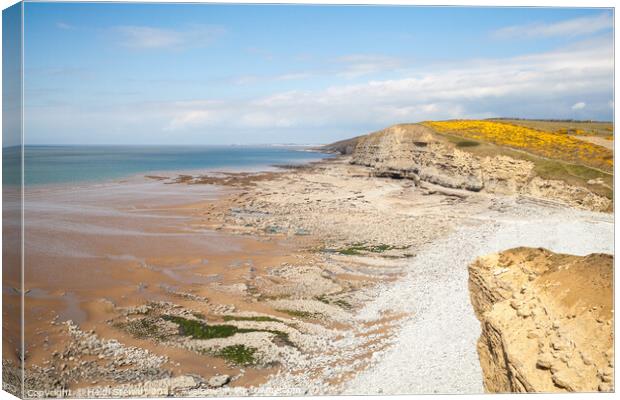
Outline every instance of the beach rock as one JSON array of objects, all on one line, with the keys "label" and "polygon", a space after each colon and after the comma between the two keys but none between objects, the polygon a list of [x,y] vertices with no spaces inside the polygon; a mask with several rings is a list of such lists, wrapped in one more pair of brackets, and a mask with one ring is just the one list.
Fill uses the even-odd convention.
[{"label": "beach rock", "polygon": [[207,382],[210,387],[216,388],[221,387],[227,384],[230,380],[230,376],[228,375],[218,375],[211,377]]},{"label": "beach rock", "polygon": [[[544,249],[517,248],[478,258],[469,268],[469,284],[471,301],[482,328],[478,344],[478,353],[483,373],[484,387],[487,392],[573,392],[608,391],[613,389],[613,367],[609,364],[614,355],[607,349],[613,349],[613,331],[608,322],[613,321],[613,256],[604,254],[592,254],[584,257],[554,253]],[[521,310],[539,310],[524,319]],[[495,274],[498,268],[507,269],[503,274]]]}]

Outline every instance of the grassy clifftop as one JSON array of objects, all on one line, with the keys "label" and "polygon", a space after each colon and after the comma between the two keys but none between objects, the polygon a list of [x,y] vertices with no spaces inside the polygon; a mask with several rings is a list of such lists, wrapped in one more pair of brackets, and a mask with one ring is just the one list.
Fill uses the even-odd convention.
[{"label": "grassy clifftop", "polygon": [[[560,160],[569,163],[581,165],[611,173],[613,169],[613,150],[581,139],[577,135],[587,136],[586,130],[572,127],[560,127],[562,123],[555,123],[554,130],[546,130],[523,126],[524,122],[518,121],[514,122],[479,120],[454,120],[450,121],[430,121],[422,123],[439,133],[454,135],[481,142],[486,142],[505,147],[526,152],[544,158]],[[527,125],[535,125],[535,121],[525,121]]]},{"label": "grassy clifftop", "polygon": [[422,123],[449,139],[464,150],[479,156],[505,155],[513,158],[533,162],[536,174],[544,179],[561,180],[572,185],[582,187],[611,199],[613,195],[613,146],[606,147],[593,143],[589,139],[593,137],[602,138],[613,145],[613,123],[593,122],[524,120],[453,120],[451,121],[430,121]]}]

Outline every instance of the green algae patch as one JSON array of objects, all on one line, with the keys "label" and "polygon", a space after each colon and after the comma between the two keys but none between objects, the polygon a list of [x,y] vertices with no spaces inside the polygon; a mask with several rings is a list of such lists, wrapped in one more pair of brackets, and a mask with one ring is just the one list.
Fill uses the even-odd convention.
[{"label": "green algae patch", "polygon": [[129,322],[118,322],[113,325],[116,328],[124,330],[136,338],[141,339],[154,339],[159,340],[164,339],[166,335],[162,332],[157,323],[158,319],[154,318],[143,318],[127,321]]},{"label": "green algae patch", "polygon": [[341,299],[331,299],[329,298],[325,295],[319,295],[321,296],[316,296],[314,297],[316,300],[326,304],[333,305],[331,304],[336,305],[342,308],[347,310],[352,308],[351,304],[345,300]]},{"label": "green algae patch", "polygon": [[363,243],[357,243],[348,247],[336,250],[337,253],[343,255],[360,255],[366,253],[382,253],[391,250],[403,250],[409,248],[409,246],[394,246],[385,244],[373,245],[367,245]]},{"label": "green algae patch", "polygon": [[283,322],[278,319],[266,316],[253,316],[249,317],[241,316],[225,316],[223,317],[224,321],[245,321],[266,322]]},{"label": "green algae patch", "polygon": [[320,313],[316,313],[304,311],[295,310],[287,309],[277,309],[276,311],[284,313],[290,315],[294,317],[303,318],[318,318],[322,315]]},{"label": "green algae patch", "polygon": [[179,334],[183,336],[189,336],[195,339],[205,339],[224,338],[232,336],[238,333],[265,332],[275,335],[274,339],[275,343],[295,347],[295,345],[289,338],[288,333],[279,330],[263,329],[237,328],[237,326],[224,324],[220,325],[209,325],[201,321],[192,320],[177,316],[164,316],[163,319],[173,322],[179,326]]},{"label": "green algae patch", "polygon": [[256,348],[247,346],[241,344],[239,345],[235,345],[227,346],[216,352],[215,355],[219,357],[223,358],[230,362],[235,364],[244,366],[256,364],[257,361],[255,356]]},{"label": "green algae patch", "polygon": [[179,316],[163,316],[163,320],[171,321],[179,326],[179,334],[183,336],[190,336],[195,339],[201,339],[224,338],[232,336],[240,331],[236,326],[230,325],[208,325],[205,323],[200,321],[187,319]]}]

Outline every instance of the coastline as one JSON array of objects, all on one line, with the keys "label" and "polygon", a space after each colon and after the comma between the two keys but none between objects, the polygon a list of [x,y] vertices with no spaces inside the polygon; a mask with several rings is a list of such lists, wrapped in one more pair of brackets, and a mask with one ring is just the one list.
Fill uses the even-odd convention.
[{"label": "coastline", "polygon": [[[196,191],[182,204],[125,208],[132,215],[147,210],[152,221],[174,217],[172,226],[142,225],[145,233],[151,232],[150,245],[162,253],[149,259],[124,255],[105,264],[107,269],[117,263],[124,288],[93,290],[85,305],[87,320],[63,324],[59,318],[52,323],[57,336],[49,336],[45,352],[59,351],[81,341],[85,332],[92,332],[87,340],[116,339],[123,345],[147,350],[135,371],[137,381],[123,382],[107,377],[112,387],[121,385],[129,391],[153,387],[181,395],[248,394],[368,394],[369,384],[385,393],[482,392],[482,381],[474,345],[480,331],[467,295],[466,262],[483,251],[525,244],[504,233],[498,240],[499,225],[512,234],[524,218],[532,227],[516,233],[535,232],[555,221],[586,221],[575,232],[588,232],[594,238],[613,231],[612,215],[589,213],[527,199],[444,189],[427,183],[417,188],[410,181],[375,177],[368,167],[350,165],[346,155],[279,172],[233,173],[204,177],[154,179],[168,191]],[[150,318],[154,315],[183,315],[191,320],[230,325],[249,332],[220,339],[196,340],[174,334],[163,337],[134,337],[126,322]],[[256,347],[257,364],[237,367],[202,347],[206,342],[220,348],[230,344]],[[61,359],[32,355],[31,363],[47,366],[34,372],[40,382],[44,375],[58,380],[73,362],[85,362],[75,348]],[[189,231],[210,234],[207,241],[215,245],[205,250],[206,236],[196,242],[196,249],[175,245],[165,246],[157,238],[163,231],[166,240]],[[401,375],[404,349],[411,349],[416,340],[428,341],[416,357],[417,377],[408,369],[409,379]],[[105,393],[98,378],[64,376],[70,388]],[[462,256],[462,261],[449,265],[440,258],[427,257],[451,244],[458,247],[444,256]],[[530,240],[533,245],[564,248],[553,240],[558,234]],[[221,193],[205,201],[199,191],[216,186]],[[467,360],[467,372],[453,373],[458,360]],[[608,251],[584,240],[583,251]],[[217,387],[207,381],[225,375],[227,383]],[[155,364],[164,374],[149,375],[144,373]],[[440,324],[443,336],[434,341],[433,329]],[[49,300],[31,298],[32,305],[41,307]],[[451,336],[450,326],[459,328],[460,341]],[[590,231],[587,224],[601,224],[600,230]],[[432,299],[453,299],[442,305]],[[436,348],[451,343],[449,352]],[[42,319],[40,327],[49,326],[49,319]],[[478,247],[466,248],[473,241]]]}]

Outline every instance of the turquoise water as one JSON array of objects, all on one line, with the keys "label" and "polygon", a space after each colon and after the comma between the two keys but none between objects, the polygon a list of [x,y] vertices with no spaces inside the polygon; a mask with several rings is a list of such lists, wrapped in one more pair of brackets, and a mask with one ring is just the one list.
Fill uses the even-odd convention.
[{"label": "turquoise water", "polygon": [[[325,158],[326,154],[304,151],[300,148],[267,146],[48,146],[26,146],[24,151],[25,185],[84,182],[97,182],[151,172],[182,171],[214,169],[223,170],[252,170],[270,167],[275,164],[302,163]],[[18,184],[20,180],[19,171],[19,148],[3,148],[3,180],[5,184]]]}]

